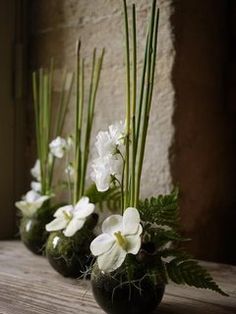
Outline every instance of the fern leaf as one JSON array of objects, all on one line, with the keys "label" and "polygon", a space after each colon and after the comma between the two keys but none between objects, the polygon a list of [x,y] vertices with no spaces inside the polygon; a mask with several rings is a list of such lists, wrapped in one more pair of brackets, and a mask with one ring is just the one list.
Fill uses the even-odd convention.
[{"label": "fern leaf", "polygon": [[166,229],[158,227],[154,228],[150,228],[148,231],[148,234],[150,238],[149,240],[157,244],[159,248],[166,244],[170,242],[175,243],[189,241],[189,239],[187,238],[182,237],[178,232],[172,229]]},{"label": "fern leaf", "polygon": [[141,219],[145,222],[149,222],[154,223],[161,226],[165,226],[174,227],[178,226],[179,219],[178,206],[178,189],[174,189],[171,194],[165,195],[160,195],[156,198],[152,197],[151,199],[147,199],[139,204],[139,208]]},{"label": "fern leaf", "polygon": [[166,267],[169,278],[174,282],[178,284],[185,284],[199,288],[209,289],[219,293],[222,295],[227,296],[227,294],[221,290],[217,284],[216,284],[211,276],[204,268],[199,265],[197,261],[189,259],[185,260],[181,258],[174,258],[168,263],[166,263]]}]

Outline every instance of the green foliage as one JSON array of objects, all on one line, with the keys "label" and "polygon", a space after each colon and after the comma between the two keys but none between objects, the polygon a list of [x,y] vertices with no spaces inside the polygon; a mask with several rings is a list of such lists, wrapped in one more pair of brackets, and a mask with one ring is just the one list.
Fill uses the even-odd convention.
[{"label": "green foliage", "polygon": [[[179,222],[178,197],[178,189],[174,189],[169,195],[161,195],[156,198],[152,197],[149,201],[147,198],[144,202],[140,202],[139,207],[140,214],[143,226],[143,251],[139,257],[145,265],[147,274],[156,282],[161,282],[166,283],[170,280],[178,284],[184,284],[195,287],[209,289],[226,296],[227,294],[222,291],[214,281],[211,276],[197,261],[192,259],[192,257],[180,249],[175,248],[182,242],[190,240],[181,236],[178,230]],[[153,247],[152,252],[145,251],[145,244],[152,243]]]},{"label": "green foliage", "polygon": [[105,209],[107,209],[113,212],[120,210],[120,189],[117,187],[110,188],[108,191],[103,192],[99,192],[97,189],[95,184],[92,184],[87,190],[85,194],[85,195],[89,197],[91,203],[98,204],[101,211]]},{"label": "green foliage", "polygon": [[166,195],[160,195],[156,198],[152,197],[151,200],[147,199],[139,204],[139,208],[141,219],[144,223],[150,223],[160,225],[160,226],[177,227],[179,222],[178,201],[178,193],[179,195],[178,189],[174,189],[170,194]]},{"label": "green foliage", "polygon": [[146,227],[146,230],[144,234],[144,240],[148,242],[152,242],[157,244],[159,248],[165,245],[171,241],[172,243],[174,242],[178,242],[189,241],[189,239],[183,237],[175,230],[171,229],[167,229],[159,227]]},{"label": "green foliage", "polygon": [[166,268],[168,276],[171,280],[177,284],[185,284],[199,288],[203,288],[212,290],[221,294],[222,295],[227,296],[227,294],[221,290],[217,284],[214,281],[210,274],[196,261],[191,259],[186,259],[177,257],[172,259],[169,263],[166,263]]},{"label": "green foliage", "polygon": [[184,284],[198,288],[210,289],[211,290],[219,293],[224,296],[228,296],[225,292],[220,289],[211,276],[197,261],[192,259],[189,255],[184,252],[180,250],[174,249],[165,249],[158,251],[153,257],[153,261],[146,263],[146,271],[148,275],[153,279],[154,283],[161,282],[167,284],[169,280],[170,280],[177,284]]}]

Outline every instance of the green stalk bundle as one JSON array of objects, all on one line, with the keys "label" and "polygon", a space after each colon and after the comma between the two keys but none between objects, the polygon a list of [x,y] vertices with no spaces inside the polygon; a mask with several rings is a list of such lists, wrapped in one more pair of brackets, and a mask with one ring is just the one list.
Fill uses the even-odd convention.
[{"label": "green stalk bundle", "polygon": [[65,71],[63,78],[63,83],[60,92],[60,100],[54,116],[53,113],[53,76],[54,72],[53,65],[53,61],[52,61],[49,69],[44,69],[42,68],[37,71],[33,72],[32,78],[33,90],[33,97],[35,120],[37,155],[40,162],[41,182],[42,187],[41,192],[42,195],[50,195],[52,191],[52,184],[54,164],[54,157],[49,158],[49,145],[52,139],[58,136],[60,136],[63,130],[64,123],[72,88],[73,77],[72,73]]},{"label": "green stalk bundle", "polygon": [[92,67],[90,83],[88,103],[85,108],[84,101],[84,91],[85,87],[84,80],[84,67],[85,60],[81,58],[80,53],[81,43],[79,40],[77,45],[76,76],[76,110],[75,133],[75,163],[74,161],[75,173],[73,195],[73,203],[75,204],[83,195],[85,191],[85,182],[88,162],[89,154],[90,141],[93,122],[95,105],[97,92],[100,79],[101,72],[105,50],[103,49],[101,54],[98,58],[96,54],[96,49],[94,49],[93,54]]},{"label": "green stalk bundle", "polygon": [[[130,206],[136,207],[138,203],[140,194],[140,187],[147,133],[153,92],[155,73],[157,43],[159,14],[159,10],[156,5],[156,0],[153,0],[149,27],[146,39],[146,45],[141,80],[139,90],[139,97],[137,102],[137,45],[136,22],[136,8],[134,3],[132,7],[132,21],[131,25],[132,29],[130,35],[128,13],[126,0],[123,0],[124,8],[125,44],[126,48],[126,155],[124,177],[124,209]],[[132,41],[132,50],[130,47],[130,41]]]}]

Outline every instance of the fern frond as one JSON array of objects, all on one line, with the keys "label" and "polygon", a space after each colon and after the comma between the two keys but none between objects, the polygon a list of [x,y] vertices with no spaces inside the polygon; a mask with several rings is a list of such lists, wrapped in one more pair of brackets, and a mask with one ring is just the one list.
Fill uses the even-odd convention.
[{"label": "fern frond", "polygon": [[166,268],[169,278],[174,282],[178,284],[185,284],[199,288],[209,289],[219,293],[222,295],[227,296],[227,294],[221,290],[217,284],[214,281],[210,274],[202,267],[201,267],[197,261],[189,259],[185,259],[178,257],[173,259],[168,263],[166,263]]},{"label": "fern frond", "polygon": [[141,201],[139,205],[139,210],[141,218],[144,222],[154,223],[161,226],[165,226],[174,227],[178,226],[179,221],[178,204],[178,189],[174,189],[170,194],[166,195],[160,195],[156,198],[152,197],[151,199],[146,199],[145,201]]},{"label": "fern frond", "polygon": [[182,242],[189,241],[189,239],[187,238],[182,237],[176,230],[172,229],[166,229],[158,227],[154,227],[156,228],[149,228],[148,231],[144,237],[145,241],[150,241],[154,243],[160,248],[164,245],[170,242],[174,243],[178,242]]}]

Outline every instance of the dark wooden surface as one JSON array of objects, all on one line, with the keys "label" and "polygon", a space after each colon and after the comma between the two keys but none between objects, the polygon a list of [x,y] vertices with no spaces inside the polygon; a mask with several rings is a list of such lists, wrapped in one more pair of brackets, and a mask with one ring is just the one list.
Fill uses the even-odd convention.
[{"label": "dark wooden surface", "polygon": [[[89,286],[89,282],[84,282],[63,278],[52,269],[47,262],[46,258],[35,256],[28,251],[20,242],[14,241],[0,241],[0,314],[89,314],[100,314],[105,313],[98,306],[94,300]],[[209,263],[202,263],[206,266],[220,286],[231,296],[229,297],[224,297],[210,291],[173,285],[168,286],[163,300],[156,313],[163,314],[236,314],[236,267]]]}]

